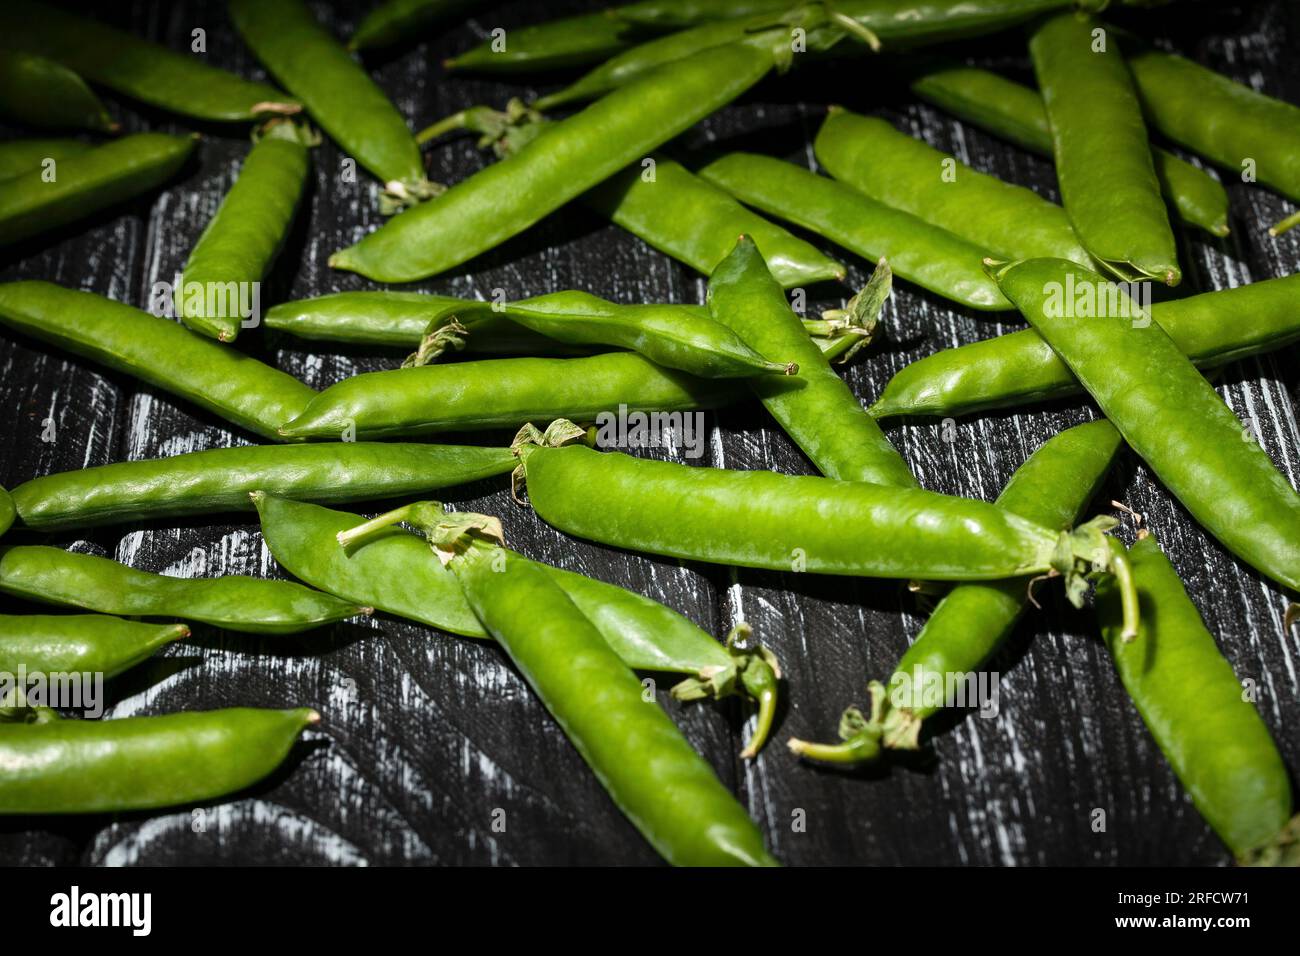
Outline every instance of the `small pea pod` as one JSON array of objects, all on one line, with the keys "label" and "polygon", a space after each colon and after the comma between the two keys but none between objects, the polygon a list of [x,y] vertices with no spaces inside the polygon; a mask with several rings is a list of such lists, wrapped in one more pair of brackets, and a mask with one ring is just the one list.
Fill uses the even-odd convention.
[{"label": "small pea pod", "polygon": [[1147,132],[1131,75],[1115,39],[1093,17],[1064,12],[1044,21],[1031,34],[1030,51],[1052,131],[1054,157],[1063,204],[1083,245],[1094,258],[1123,280],[1157,279],[1173,287],[1181,280],[1176,244],[1160,192]]},{"label": "small pea pod", "polygon": [[1098,615],[1103,638],[1121,679],[1141,717],[1203,817],[1238,858],[1280,837],[1292,813],[1292,794],[1286,768],[1268,730],[1254,706],[1246,700],[1238,680],[1154,536],[1146,534],[1129,552],[1141,607],[1141,631],[1137,641],[1129,643],[1120,639],[1120,600],[1104,582],[1098,589]]},{"label": "small pea pod", "polygon": [[248,633],[288,634],[371,613],[370,608],[351,605],[332,596],[290,582],[258,579],[235,575],[205,579],[171,577],[132,569],[109,559],[43,546],[13,546],[0,549],[0,591],[30,600],[79,607],[98,612],[126,616],[175,617]]},{"label": "small pea pod", "polygon": [[511,74],[570,69],[605,60],[631,45],[641,29],[598,12],[548,21],[507,31],[499,27],[487,41],[443,62],[448,71]]},{"label": "small pea pod", "polygon": [[246,122],[271,114],[291,114],[302,109],[297,101],[267,84],[253,82],[205,64],[202,57],[179,53],[102,23],[27,0],[7,0],[5,29],[0,34],[0,46],[39,54],[57,61],[90,81],[141,102],[181,115],[217,122]]},{"label": "small pea pod", "polygon": [[6,180],[41,168],[47,161],[53,161],[55,166],[64,159],[85,154],[95,148],[92,144],[73,139],[49,138],[34,138],[8,141],[0,144],[0,180]]},{"label": "small pea pod", "polygon": [[419,37],[437,24],[483,6],[482,0],[383,0],[364,17],[353,33],[348,43],[348,50],[369,50],[393,46]]},{"label": "small pea pod", "polygon": [[280,439],[279,426],[302,412],[317,393],[295,378],[239,352],[193,334],[176,323],[100,296],[40,281],[23,281],[0,284],[0,322],[182,397],[260,435]]},{"label": "small pea pod", "polygon": [[[815,761],[840,765],[855,765],[876,760],[883,749],[916,749],[922,723],[948,703],[934,696],[931,689],[964,685],[994,655],[1010,633],[1028,601],[1030,581],[1022,577],[1005,581],[960,584],[944,596],[885,684],[874,681],[869,685],[872,698],[870,717],[851,707],[841,720],[842,743],[822,744],[793,739],[788,743],[792,752]],[[1048,440],[1017,470],[997,499],[997,506],[1047,527],[1064,527],[1077,523],[1104,481],[1121,443],[1118,432],[1105,419],[1068,429]]]},{"label": "small pea pod", "polygon": [[99,99],[76,73],[51,59],[19,51],[0,49],[0,115],[39,128],[84,129],[96,132],[112,133],[119,129]]},{"label": "small pea pod", "polygon": [[183,624],[157,625],[128,621],[104,615],[0,615],[0,672],[13,674],[21,667],[46,674],[63,673],[95,673],[110,678],[140,664],[166,645],[189,636],[191,630]]},{"label": "small pea pod", "polygon": [[[753,241],[743,235],[730,256],[715,270],[708,287],[709,310],[717,320],[733,329],[742,339],[764,353],[796,356],[801,374],[789,381],[752,380],[749,385],[770,413],[826,477],[916,488],[917,481],[900,455],[807,334],[787,302],[780,285],[773,279]],[[888,295],[888,268],[877,271],[881,281],[861,301],[871,302],[867,310],[878,309]]]},{"label": "small pea pod", "polygon": [[[710,767],[692,748],[653,698],[647,702],[641,682],[606,642],[602,634],[544,569],[504,549],[497,519],[463,513],[448,515],[431,503],[419,513],[407,513],[452,572],[485,629],[500,643],[623,813],[666,860],[675,865],[775,865],[758,830],[732,794],[723,787]],[[341,545],[360,548],[375,529],[374,523],[340,536]]]},{"label": "small pea pod", "polygon": [[162,185],[174,176],[193,152],[196,138],[140,132],[95,148],[81,155],[64,158],[54,170],[36,169],[0,182],[0,247],[76,222]]},{"label": "small pea pod", "polygon": [[25,527],[50,530],[149,520],[165,517],[250,510],[249,493],[258,489],[303,500],[339,502],[407,496],[465,484],[512,471],[516,463],[508,449],[420,444],[345,442],[283,446],[237,446],[182,454],[163,459],[121,462],[40,477],[15,487],[12,500]]},{"label": "small pea pod", "polygon": [[[1002,266],[995,272],[1000,286],[1034,328],[1065,363],[1136,452],[1199,523],[1242,560],[1288,588],[1300,588],[1300,497],[1239,419],[1181,351],[1168,334],[1120,290],[1116,296],[1103,294],[1110,284],[1098,274],[1061,260],[1033,260]],[[1099,290],[1096,317],[1076,316],[1073,309],[1060,308],[1060,291],[1068,280],[1077,289],[1090,285]]]},{"label": "small pea pod", "polygon": [[0,762],[7,770],[0,782],[0,814],[55,814],[120,812],[199,803],[242,790],[262,779],[282,763],[303,729],[319,722],[319,715],[311,709],[283,710],[232,708],[222,710],[106,720],[62,720],[24,726],[0,724]]},{"label": "small pea pod", "polygon": [[1012,307],[981,268],[988,251],[904,211],[885,205],[848,187],[796,165],[770,157],[745,153],[730,153],[697,170],[701,177],[719,186],[747,204],[819,234],[873,263],[885,257],[894,273],[941,296],[978,310],[1005,310]]},{"label": "small pea pod", "polygon": [[248,290],[259,285],[269,271],[286,238],[306,182],[309,163],[308,148],[320,141],[310,131],[287,120],[274,120],[263,128],[242,166],[238,177],[188,257],[177,294],[179,315],[188,327],[199,333],[223,341],[234,341],[244,320],[261,321],[260,313],[246,314],[241,307],[246,301],[261,303]]},{"label": "small pea pod", "polygon": [[12,526],[16,517],[16,508],[11,495],[4,488],[0,487],[0,537]]}]

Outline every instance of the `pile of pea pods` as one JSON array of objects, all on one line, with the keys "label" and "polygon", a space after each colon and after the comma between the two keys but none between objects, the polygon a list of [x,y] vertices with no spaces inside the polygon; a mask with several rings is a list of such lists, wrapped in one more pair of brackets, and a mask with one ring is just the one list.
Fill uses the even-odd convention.
[{"label": "pile of pea pods", "polygon": [[[431,498],[443,489],[495,479],[561,533],[646,554],[739,567],[812,573],[899,579],[942,595],[917,640],[824,741],[789,740],[798,758],[835,768],[880,763],[924,746],[944,705],[920,693],[924,679],[974,673],[996,654],[1038,587],[1090,608],[1123,686],[1197,808],[1239,863],[1300,863],[1300,838],[1287,767],[1159,543],[1135,515],[1136,543],[1126,546],[1092,500],[1126,445],[1194,519],[1240,561],[1288,591],[1300,590],[1300,496],[1206,379],[1204,371],[1300,341],[1300,275],[1141,306],[1140,283],[1181,284],[1175,228],[1228,233],[1228,194],[1210,166],[1236,176],[1249,156],[1257,185],[1300,204],[1300,111],[1127,33],[1120,0],[640,0],[491,36],[444,64],[448,74],[578,75],[543,98],[467,108],[416,135],[364,66],[362,52],[407,46],[492,7],[476,0],[383,0],[343,40],[324,28],[302,0],[230,0],[226,21],[270,77],[259,83],[51,4],[10,0],[0,44],[0,117],[43,135],[0,142],[0,247],[16,247],[168,185],[192,156],[196,136],[118,133],[103,91],[194,122],[248,127],[252,142],[236,180],[186,259],[173,318],[48,280],[0,283],[0,324],[174,394],[259,438],[261,442],[40,476],[0,494],[0,593],[88,613],[0,616],[0,671],[123,673],[190,632],[179,620],[257,634],[290,634],[379,611],[501,646],[622,811],[666,862],[684,865],[776,865],[757,825],[657,702],[647,702],[639,672],[675,674],[677,701],[740,696],[757,712],[743,755],[753,758],[772,736],[782,691],[781,662],[742,624],[721,640],[651,598],[537,561],[510,548],[498,516],[452,511]],[[0,704],[0,814],[101,813],[188,805],[244,790],[277,769],[319,713],[236,708],[120,719],[82,719],[14,688]],[[671,142],[763,81],[849,57],[881,58],[919,98],[1055,163],[1062,204],[964,165],[883,120],[831,106],[812,144],[820,172],[754,152],[684,155]],[[370,197],[392,218],[328,260],[374,287],[272,305],[262,325],[306,340],[408,349],[402,368],[356,375],[319,391],[229,345],[250,326],[214,291],[260,284],[286,243],[323,136],[374,179]],[[708,278],[706,302],[618,304],[569,289],[503,303],[381,288],[440,276],[517,235],[575,201]],[[878,421],[1018,408],[1086,393],[1100,414],[1038,447],[993,503],[926,491]],[[267,549],[296,582],[245,577],[173,578],[36,542],[39,532],[255,510]],[[695,467],[596,448],[591,422],[607,411],[686,412],[757,400],[821,474],[814,476]],[[902,369],[866,407],[837,370],[865,353],[895,279],[979,313],[1024,318],[1027,328],[934,353]],[[875,266],[870,281],[841,308],[810,318],[792,311],[788,290],[846,276],[845,266],[800,236],[810,233]],[[1000,32],[1023,37],[1038,89],[960,62],[962,43]],[[473,134],[496,159],[456,184],[430,181],[423,152],[460,133]],[[434,443],[446,432],[513,434],[497,446]],[[388,499],[408,502],[372,518],[335,508]],[[1086,291],[1097,312],[1084,320],[1066,307]]]}]

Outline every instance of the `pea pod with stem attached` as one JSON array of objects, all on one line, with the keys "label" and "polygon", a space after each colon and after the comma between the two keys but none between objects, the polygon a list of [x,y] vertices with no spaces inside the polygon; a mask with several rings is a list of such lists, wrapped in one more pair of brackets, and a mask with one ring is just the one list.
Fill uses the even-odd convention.
[{"label": "pea pod with stem attached", "polygon": [[129,621],[102,615],[0,615],[0,672],[14,674],[21,667],[46,674],[63,673],[98,673],[109,679],[137,665],[166,645],[189,636],[190,629],[184,624],[158,625]]},{"label": "pea pod with stem attached", "polygon": [[619,21],[600,12],[558,19],[496,33],[491,38],[443,63],[448,71],[510,74],[570,69],[605,60],[631,45],[642,32],[639,26]]},{"label": "pea pod with stem attached", "polygon": [[58,163],[56,175],[50,176],[41,168],[0,181],[0,248],[83,219],[162,185],[174,176],[193,152],[196,138],[153,133],[138,133],[97,147],[83,154],[66,158]]},{"label": "pea pod with stem attached", "polygon": [[92,144],[73,139],[55,138],[29,138],[0,143],[0,180],[6,180],[41,168],[48,160],[57,164],[65,159],[85,154],[95,148]]},{"label": "pea pod with stem attached", "polygon": [[234,575],[210,579],[178,578],[136,570],[106,558],[44,546],[13,546],[0,548],[0,592],[38,602],[74,606],[103,613],[128,616],[175,617],[248,633],[285,634],[298,632],[372,612],[370,608],[356,606],[329,595],[290,582],[258,579]]},{"label": "pea pod with stem attached", "polygon": [[319,714],[310,709],[282,710],[231,708],[222,710],[105,720],[57,720],[26,725],[0,724],[0,764],[7,769],[0,781],[0,814],[55,814],[120,812],[192,804],[240,791],[267,776],[283,762],[302,730],[319,722]]},{"label": "pea pod with stem attached", "polygon": [[1156,279],[1174,287],[1181,279],[1176,244],[1157,180],[1148,136],[1133,81],[1117,42],[1093,17],[1064,12],[1045,20],[1032,31],[1029,47],[1052,133],[1054,158],[1063,204],[1079,238],[1093,258],[1125,281]]},{"label": "pea pod with stem attached", "polygon": [[[623,813],[666,860],[675,865],[775,865],[755,824],[655,701],[645,699],[643,685],[609,645],[599,630],[543,568],[505,549],[498,520],[468,513],[447,514],[434,502],[389,517],[413,522],[455,577],[476,616],[507,653]],[[349,549],[362,548],[369,536],[385,531],[385,519],[377,519],[338,536],[340,545]]]},{"label": "pea pod with stem attached", "polygon": [[[1077,395],[1082,390],[1073,373],[1036,331],[1028,329],[944,350],[912,362],[893,376],[869,411],[878,418],[901,415],[954,415],[1022,405]],[[1300,340],[1300,274],[1166,302],[1154,303],[1150,316],[1195,365],[1207,368],[1281,348]],[[1063,302],[1076,299],[1071,287],[1062,288]],[[1079,292],[1098,290],[1085,286]]]},{"label": "pea pod with stem attached", "polygon": [[76,73],[51,59],[21,51],[0,49],[0,115],[39,128],[85,129],[96,132],[114,133],[120,127],[111,117],[100,100]]},{"label": "pea pod with stem attached", "polygon": [[1064,260],[1032,260],[998,266],[993,273],[1002,289],[1098,404],[1126,441],[1199,523],[1242,560],[1287,588],[1300,589],[1300,495],[1278,471],[1258,442],[1163,329],[1120,290],[1111,309],[1109,296],[1099,295],[1096,317],[1076,317],[1073,309],[1059,309],[1060,299],[1051,294],[1069,282],[1075,288],[1108,286],[1104,277]]},{"label": "pea pod with stem attached", "polygon": [[286,238],[306,182],[309,164],[308,149],[320,141],[307,127],[282,119],[272,121],[260,130],[235,182],[189,255],[177,293],[179,317],[195,332],[223,341],[234,341],[242,324],[241,297],[231,292],[261,284]]},{"label": "pea pod with stem attached", "polygon": [[175,322],[90,293],[39,281],[0,283],[0,322],[182,397],[260,435],[280,439],[279,426],[302,412],[317,392],[291,376],[239,352],[193,334]]},{"label": "pea pod with stem attached", "polygon": [[222,122],[247,122],[269,115],[297,113],[302,107],[296,100],[268,84],[253,82],[205,64],[202,57],[177,52],[99,22],[27,0],[7,0],[5,29],[0,34],[0,47],[34,52],[59,62],[86,79],[148,105],[198,119]]},{"label": "pea pod with stem attached", "polygon": [[[841,720],[842,742],[828,745],[791,738],[789,748],[802,757],[831,764],[852,765],[873,762],[883,749],[916,749],[922,722],[939,711],[945,702],[934,698],[930,689],[950,686],[952,679],[963,680],[989,661],[1010,634],[1027,601],[1031,582],[1022,577],[1004,581],[960,584],[944,596],[885,684],[873,680],[869,686],[872,700],[870,717],[850,707]],[[1102,419],[1072,428],[1049,439],[1018,469],[997,499],[997,506],[1047,527],[1066,527],[1078,521],[1105,478],[1122,441],[1112,425]]]},{"label": "pea pod with stem attached", "polygon": [[392,46],[418,38],[436,24],[445,21],[483,5],[481,0],[383,0],[368,13],[354,31],[347,45],[349,50],[368,50]]}]

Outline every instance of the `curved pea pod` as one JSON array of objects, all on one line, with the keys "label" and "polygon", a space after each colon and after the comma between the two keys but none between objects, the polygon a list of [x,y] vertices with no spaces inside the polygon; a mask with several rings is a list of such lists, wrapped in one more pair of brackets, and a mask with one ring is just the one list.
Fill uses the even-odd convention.
[{"label": "curved pea pod", "polygon": [[1131,76],[1115,38],[1093,18],[1064,12],[1048,19],[1032,32],[1029,48],[1052,131],[1054,157],[1063,204],[1083,246],[1102,265],[1123,280],[1157,279],[1173,287],[1181,280],[1176,245],[1155,172],[1148,136]]},{"label": "curved pea pod", "polygon": [[573,359],[512,358],[410,368],[357,375],[323,390],[298,416],[281,427],[281,434],[290,438],[337,437],[354,429],[358,437],[414,436],[446,431],[512,427],[564,413],[585,421],[624,405],[628,411],[674,411],[712,407],[732,401],[740,387],[725,380],[700,379],[659,367],[637,354],[612,353]]},{"label": "curved pea pod", "polygon": [[191,252],[184,269],[177,305],[181,320],[195,332],[223,341],[234,341],[244,319],[261,320],[255,308],[243,309],[244,304],[260,303],[260,296],[245,290],[259,285],[270,269],[288,233],[306,181],[309,162],[308,149],[314,142],[310,133],[286,120],[269,123],[245,160],[238,177]]},{"label": "curved pea pod", "polygon": [[892,208],[850,188],[791,163],[756,154],[732,153],[715,160],[699,170],[699,175],[752,206],[817,233],[868,260],[887,259],[894,273],[939,295],[978,310],[1005,310],[1012,307],[983,270],[982,263],[988,251],[906,212]]},{"label": "curved pea pod", "polygon": [[[878,418],[899,415],[954,415],[1023,405],[1077,395],[1082,390],[1075,376],[1037,332],[1028,329],[934,353],[905,366],[888,383],[869,411]],[[1300,340],[1300,274],[1152,305],[1151,317],[1197,367],[1210,368],[1231,361],[1279,349]]]},{"label": "curved pea pod", "polygon": [[16,517],[16,509],[12,497],[4,488],[0,487],[0,535],[3,535],[12,525]]},{"label": "curved pea pod", "polygon": [[393,443],[347,442],[288,446],[242,446],[187,453],[163,459],[122,462],[40,477],[14,488],[14,502],[24,526],[44,530],[87,527],[176,516],[250,510],[249,493],[259,489],[304,500],[331,502],[367,500],[418,494],[477,481],[511,471],[516,463],[509,449]]},{"label": "curved pea pod", "polygon": [[15,673],[21,667],[46,674],[63,673],[97,673],[109,678],[138,665],[168,644],[189,636],[189,628],[183,624],[157,625],[128,621],[104,615],[0,615],[0,672]]},{"label": "curved pea pod", "polygon": [[1137,641],[1120,640],[1120,600],[1104,582],[1098,589],[1097,606],[1102,636],[1123,684],[1146,725],[1203,817],[1237,857],[1242,856],[1279,836],[1292,813],[1292,795],[1287,771],[1270,734],[1253,705],[1245,699],[1242,687],[1154,536],[1148,535],[1135,543],[1129,555],[1141,605],[1141,629]]},{"label": "curved pea pod", "polygon": [[25,726],[0,724],[0,762],[7,770],[0,784],[0,814],[105,813],[193,804],[239,791],[266,777],[283,762],[302,730],[319,722],[319,715],[311,709],[283,710],[232,708],[222,710],[106,720],[63,720]]},{"label": "curved pea pod", "polygon": [[94,294],[39,281],[24,281],[0,284],[0,323],[4,324],[180,396],[260,435],[280,439],[279,426],[300,413],[318,393],[293,377],[241,353],[191,333],[178,324]]},{"label": "curved pea pod", "polygon": [[395,106],[333,36],[324,29],[300,0],[231,0],[230,16],[242,37],[271,73],[301,99],[311,117],[338,145],[383,182],[390,194],[405,200],[425,199],[436,191],[426,178],[420,153],[411,131]]},{"label": "curved pea pod", "polygon": [[53,170],[37,169],[0,182],[0,247],[80,220],[160,186],[174,176],[193,152],[197,137],[179,137],[154,133],[139,133],[102,145],[84,154],[63,159]]},{"label": "curved pea pod", "polygon": [[1300,497],[1251,434],[1164,330],[1120,291],[1112,304],[1102,295],[1096,317],[1076,316],[1075,310],[1060,307],[1059,291],[1068,281],[1075,287],[1108,285],[1102,276],[1062,260],[1031,260],[1004,266],[997,271],[998,284],[1092,396],[1126,441],[1197,521],[1239,558],[1288,588],[1300,588]]},{"label": "curved pea pod", "polygon": [[442,195],[395,218],[353,246],[333,254],[329,264],[379,281],[406,282],[442,273],[507,240],[723,106],[755,84],[773,67],[772,53],[739,43],[674,65],[671,69],[649,75],[562,121],[550,124],[517,152],[452,187]]},{"label": "curved pea pod", "polygon": [[[1023,577],[1004,581],[959,584],[944,596],[909,649],[902,656],[886,684],[871,682],[872,705],[870,717],[851,707],[841,720],[843,742],[829,745],[791,739],[790,750],[801,756],[824,763],[854,765],[874,761],[883,749],[916,749],[922,722],[940,710],[947,701],[934,699],[926,690],[932,687],[944,688],[973,677],[1004,643],[1023,611],[1031,583]],[[1014,474],[996,501],[999,507],[1047,527],[1068,527],[1080,519],[1104,481],[1122,441],[1116,429],[1103,419],[1063,431],[1040,446]]]},{"label": "curved pea pod", "polygon": [[[910,89],[924,100],[1033,152],[1050,157],[1053,149],[1050,124],[1037,91],[986,70],[962,66],[943,66],[926,72],[911,82]],[[1156,174],[1167,202],[1185,224],[1196,226],[1216,236],[1228,235],[1228,196],[1224,186],[1205,171],[1158,147],[1152,147],[1152,156]]]},{"label": "curved pea pod", "polygon": [[957,160],[898,130],[885,120],[857,115],[833,105],[813,144],[817,160],[834,178],[884,204],[906,211],[1003,258],[1056,257],[1091,265],[1092,260],[1079,241],[1064,210],[1029,190],[958,164]]},{"label": "curved pea pod", "polygon": [[559,19],[505,31],[503,36],[497,35],[455,57],[444,61],[444,67],[450,71],[492,73],[525,73],[567,69],[605,60],[630,45],[639,31],[637,27],[598,12]]},{"label": "curved pea pod", "polygon": [[171,577],[132,569],[109,559],[43,546],[13,546],[0,549],[0,592],[44,603],[74,606],[103,613],[127,616],[175,617],[248,633],[277,634],[295,633],[372,612],[370,608],[359,607],[294,583],[237,576],[203,579]]},{"label": "curved pea pod", "polygon": [[0,180],[6,180],[41,168],[44,163],[51,160],[56,164],[67,158],[83,155],[95,148],[92,144],[73,139],[53,138],[33,138],[8,141],[0,144]]},{"label": "curved pea pod", "polygon": [[482,0],[385,0],[374,7],[362,20],[353,33],[348,43],[348,50],[368,50],[392,46],[417,38],[437,24],[483,6]]},{"label": "curved pea pod", "polygon": [[253,82],[205,64],[202,57],[179,53],[107,25],[26,0],[9,0],[6,5],[6,22],[0,46],[37,53],[63,64],[84,78],[136,100],[175,113],[208,121],[245,122],[270,114],[292,114],[301,108],[297,101],[267,84]]},{"label": "curved pea pod", "polygon": [[114,132],[119,128],[98,98],[75,72],[48,58],[14,50],[0,50],[0,114],[28,125],[43,128],[84,129],[97,132]]},{"label": "curved pea pod", "polygon": [[[790,381],[751,380],[750,387],[781,426],[823,474],[833,478],[915,488],[917,481],[904,461],[810,337],[787,302],[782,289],[769,272],[754,242],[743,236],[731,254],[715,271],[709,283],[708,304],[712,315],[761,352],[794,356],[801,372]],[[888,294],[888,268],[881,270],[882,284],[871,290],[871,321]]]}]

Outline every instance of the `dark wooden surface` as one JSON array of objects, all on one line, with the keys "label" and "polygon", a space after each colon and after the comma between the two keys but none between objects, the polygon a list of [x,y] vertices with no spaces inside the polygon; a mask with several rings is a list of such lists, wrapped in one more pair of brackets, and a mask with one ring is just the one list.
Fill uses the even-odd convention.
[{"label": "dark wooden surface", "polygon": [[[924,621],[924,609],[896,583],[730,571],[624,554],[565,537],[511,502],[500,483],[449,494],[458,506],[501,515],[514,546],[535,557],[655,596],[719,635],[742,618],[780,655],[788,680],[774,743],[752,764],[737,760],[747,715],[738,703],[665,706],[760,823],[777,855],[791,864],[1224,864],[1228,855],[1191,806],[1121,689],[1088,612],[1074,612],[1055,594],[1025,620],[992,668],[1003,676],[997,717],[956,716],[921,757],[851,776],[801,765],[783,747],[787,736],[829,738],[846,703],[862,702],[868,678],[884,678]],[[615,808],[500,650],[388,617],[294,637],[255,639],[199,627],[193,640],[110,684],[113,717],[235,705],[317,705],[325,719],[274,778],[227,801],[159,813],[0,822],[0,862],[24,864],[436,864],[655,863],[656,857]],[[6,486],[59,470],[249,442],[254,439],[171,397],[0,329],[0,481]],[[1281,628],[1285,596],[1210,540],[1129,453],[1102,494],[1146,514],[1240,677],[1259,682],[1259,708],[1293,770],[1300,764],[1300,646]],[[0,279],[43,278],[142,306],[151,283],[172,277],[233,179],[247,147],[243,129],[206,128],[196,162],[169,188],[0,260]],[[812,67],[769,82],[684,137],[684,151],[726,139],[811,164],[810,136],[830,102],[882,115],[970,164],[1058,199],[1051,165],[912,101],[866,60]],[[702,278],[575,207],[456,272],[417,288],[482,297],[501,287],[512,298],[575,287],[622,301],[703,301]],[[892,423],[887,430],[927,488],[990,499],[1037,444],[1096,412],[1081,402],[959,420],[946,441],[939,420]],[[1199,61],[1273,95],[1300,103],[1300,79],[1288,55],[1300,38],[1294,5],[1261,2],[1183,4],[1131,20]],[[328,143],[318,150],[308,204],[264,293],[263,304],[368,286],[325,265],[328,255],[379,225],[370,184],[339,184],[340,150]],[[239,573],[282,577],[250,517],[72,533],[53,540],[152,571],[197,576]],[[511,27],[584,5],[511,3],[370,65],[415,129],[460,107],[542,89],[484,78],[446,77],[437,64],[498,25]],[[1188,291],[1229,287],[1295,271],[1300,231],[1273,240],[1263,231],[1287,206],[1261,187],[1231,183],[1233,236],[1220,242],[1184,230],[1180,246]],[[886,312],[886,337],[846,373],[857,394],[869,401],[894,371],[928,352],[1018,327],[964,313],[900,281]],[[1294,484],[1300,462],[1294,350],[1230,366],[1219,389]],[[209,60],[249,77],[264,73],[233,33],[222,4],[128,2],[96,13],[182,51],[196,26],[206,29]],[[707,464],[806,473],[811,467],[756,408],[713,414]],[[396,366],[400,355],[328,348],[251,333],[238,344],[319,388],[362,371]],[[430,176],[453,183],[488,161],[466,140],[431,153]],[[1024,73],[1023,37],[1013,34],[966,47],[985,63]],[[185,123],[113,101],[128,129],[184,129]],[[313,4],[340,36],[349,33],[363,4]],[[845,288],[810,289],[814,306],[840,304]],[[853,285],[865,280],[864,264],[849,257]],[[1106,811],[1105,832],[1093,830],[1094,809]],[[496,809],[505,810],[505,832],[492,828]]]}]

